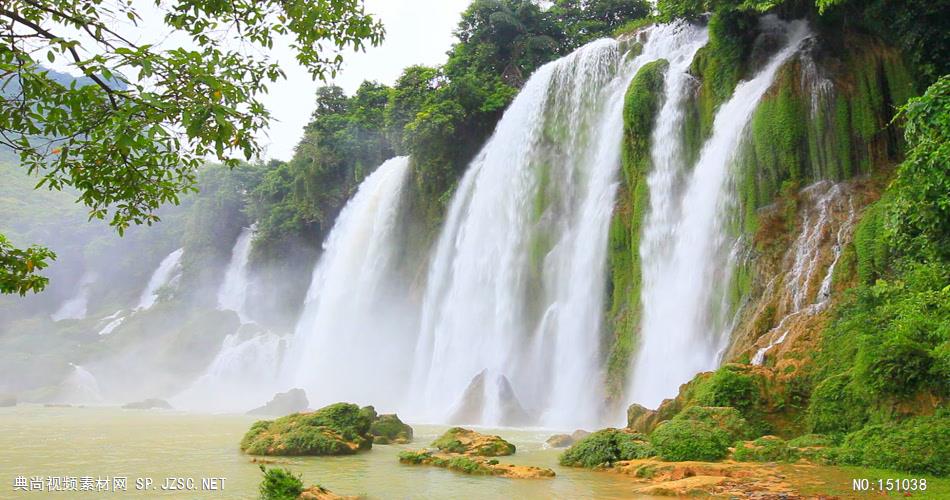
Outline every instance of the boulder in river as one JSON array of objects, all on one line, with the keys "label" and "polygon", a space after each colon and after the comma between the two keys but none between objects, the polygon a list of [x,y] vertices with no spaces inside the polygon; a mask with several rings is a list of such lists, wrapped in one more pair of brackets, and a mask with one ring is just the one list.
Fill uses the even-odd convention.
[{"label": "boulder in river", "polygon": [[141,401],[131,402],[122,406],[123,409],[172,409],[172,407],[166,400],[155,398],[149,398]]},{"label": "boulder in river", "polygon": [[468,456],[451,453],[435,453],[423,450],[417,451],[404,451],[399,454],[399,463],[415,465],[427,465],[439,467],[471,475],[482,475],[497,476],[516,479],[529,479],[552,478],[556,475],[554,471],[548,468],[510,464],[502,464],[497,460],[484,457]]},{"label": "boulder in river", "polygon": [[360,408],[356,405],[348,403],[336,403],[312,412],[292,414],[272,420],[264,420],[254,423],[241,441],[240,448],[246,453],[254,455],[317,456],[329,455],[347,455],[370,449],[373,443],[373,436],[368,432],[375,417],[372,407]]},{"label": "boulder in river", "polygon": [[374,444],[406,444],[411,442],[413,437],[413,429],[408,425],[401,421],[396,414],[383,414],[377,416],[372,423],[369,431],[374,440]]},{"label": "boulder in river", "polygon": [[481,423],[484,414],[487,401],[496,400],[500,402],[500,419],[498,424],[504,426],[523,426],[531,424],[534,420],[530,414],[525,410],[519,401],[510,382],[506,376],[502,375],[491,377],[488,370],[483,370],[472,379],[449,418],[449,422],[455,424],[472,424]]},{"label": "boulder in river", "polygon": [[266,404],[262,406],[251,410],[247,412],[248,415],[271,416],[278,416],[305,411],[309,404],[305,391],[299,388],[295,388],[283,393],[278,393]]},{"label": "boulder in river", "polygon": [[490,457],[511,455],[515,453],[517,447],[498,436],[481,434],[471,430],[459,427],[452,427],[431,444],[443,452],[465,455]]},{"label": "boulder in river", "polygon": [[578,429],[571,434],[557,434],[553,435],[546,440],[547,446],[551,448],[565,448],[570,446],[591,434],[586,431]]}]

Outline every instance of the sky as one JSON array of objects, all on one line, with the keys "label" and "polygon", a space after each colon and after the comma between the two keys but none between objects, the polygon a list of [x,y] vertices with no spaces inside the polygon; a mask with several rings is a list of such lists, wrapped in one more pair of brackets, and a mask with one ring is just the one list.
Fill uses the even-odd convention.
[{"label": "sky", "polygon": [[[365,0],[366,10],[381,20],[386,30],[386,38],[381,46],[368,48],[365,53],[344,52],[344,67],[333,82],[352,95],[363,80],[374,80],[387,85],[393,84],[403,68],[416,64],[436,65],[443,63],[454,40],[452,33],[456,27],[461,13],[472,0]],[[275,47],[275,57],[282,63],[288,79],[270,85],[270,93],[262,99],[273,116],[269,131],[262,142],[266,149],[265,158],[289,160],[314,107],[315,91],[322,83],[313,81],[307,71],[297,64],[290,47]]]}]

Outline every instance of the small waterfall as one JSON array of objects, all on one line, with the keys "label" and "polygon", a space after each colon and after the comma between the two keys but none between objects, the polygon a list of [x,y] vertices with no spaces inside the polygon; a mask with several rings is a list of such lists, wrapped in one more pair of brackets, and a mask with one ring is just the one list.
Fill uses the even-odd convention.
[{"label": "small waterfall", "polygon": [[268,400],[279,390],[278,381],[279,372],[286,350],[286,340],[271,332],[254,332],[249,336],[240,332],[226,336],[221,349],[202,376],[197,379],[185,390],[172,399],[173,406],[198,411],[215,411],[234,412],[245,411]]},{"label": "small waterfall", "polygon": [[103,401],[103,397],[98,383],[94,375],[82,366],[72,363],[68,363],[72,368],[71,372],[64,381],[61,388],[62,394],[61,401],[73,403],[99,403]]},{"label": "small waterfall", "polygon": [[[759,343],[768,342],[765,346],[759,348],[750,360],[753,365],[763,365],[767,353],[774,347],[783,343],[794,326],[798,323],[824,310],[830,301],[832,281],[835,269],[845,246],[850,239],[854,225],[855,211],[852,197],[847,194],[843,184],[835,184],[826,180],[814,184],[801,191],[802,203],[806,204],[801,223],[802,230],[786,256],[788,271],[784,277],[778,311],[785,314],[778,324],[760,338]],[[819,274],[823,266],[827,266],[820,280]]]},{"label": "small waterfall", "polygon": [[[732,243],[724,235],[725,212],[732,203],[729,193],[729,169],[734,160],[741,136],[761,98],[769,88],[779,68],[795,53],[809,34],[806,24],[800,21],[785,23],[769,16],[763,22],[784,26],[789,41],[752,80],[741,82],[730,99],[720,107],[714,120],[712,135],[703,147],[692,171],[683,175],[683,166],[656,155],[666,148],[654,148],[655,171],[651,174],[650,188],[659,187],[660,191],[650,193],[651,211],[646,224],[641,249],[643,277],[642,299],[643,313],[640,344],[632,372],[630,396],[633,401],[654,408],[664,399],[675,395],[678,387],[699,372],[715,368],[723,342],[728,336],[728,327],[722,319],[721,300],[717,300],[716,285],[729,282],[731,268],[729,256]],[[685,175],[684,186],[675,190],[669,188],[676,184],[655,178],[667,176]],[[672,173],[658,169],[675,169]]]},{"label": "small waterfall", "polygon": [[703,30],[682,23],[650,28],[641,56],[627,57],[616,39],[599,40],[541,68],[531,77],[499,122],[495,133],[469,167],[454,196],[430,268],[422,315],[422,327],[416,350],[412,393],[420,399],[414,406],[421,418],[445,421],[452,410],[466,405],[458,400],[484,376],[510,384],[481,383],[486,390],[506,387],[505,393],[484,394],[480,424],[502,424],[504,398],[516,398],[534,414],[534,422],[559,427],[598,425],[603,400],[600,345],[608,226],[613,212],[623,130],[622,107],[627,86],[640,67],[652,60],[689,58],[705,36]]},{"label": "small waterfall", "polygon": [[105,323],[98,333],[98,335],[106,335],[110,334],[123,323],[126,317],[122,315],[123,311],[119,310],[111,315],[104,318],[100,321],[100,324]]},{"label": "small waterfall", "polygon": [[153,306],[157,299],[159,289],[173,282],[178,276],[180,262],[184,249],[180,248],[171,253],[162,260],[159,266],[152,275],[145,289],[141,295],[136,310],[146,310]]},{"label": "small waterfall", "polygon": [[405,382],[411,358],[415,314],[405,290],[397,286],[396,267],[401,234],[399,224],[402,193],[409,171],[409,157],[398,157],[386,161],[364,180],[353,197],[342,210],[324,245],[324,252],[315,268],[302,313],[295,330],[291,360],[287,376],[292,386],[304,388],[313,405],[344,400],[376,405],[383,408],[395,408],[405,400]]},{"label": "small waterfall", "polygon": [[95,281],[96,277],[94,273],[90,272],[85,272],[81,277],[76,294],[62,303],[61,306],[49,317],[54,321],[59,321],[69,319],[84,319],[87,314],[88,299],[89,289]]},{"label": "small waterfall", "polygon": [[218,309],[236,311],[242,324],[251,322],[247,314],[246,305],[249,283],[248,264],[255,228],[253,226],[242,230],[234,246],[229,264],[226,271],[224,279],[217,293]]}]

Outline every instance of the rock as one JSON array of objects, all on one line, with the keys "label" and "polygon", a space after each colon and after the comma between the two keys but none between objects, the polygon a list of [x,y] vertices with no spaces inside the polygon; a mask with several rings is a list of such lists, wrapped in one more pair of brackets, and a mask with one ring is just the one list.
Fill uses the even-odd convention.
[{"label": "rock", "polygon": [[122,406],[123,409],[172,409],[172,406],[167,401],[156,398],[149,398],[141,401],[128,403]]},{"label": "rock", "polygon": [[306,489],[300,493],[297,500],[356,500],[360,498],[359,496],[345,496],[336,494],[318,485]]},{"label": "rock", "polygon": [[413,433],[413,429],[408,425],[401,421],[396,414],[384,414],[378,416],[373,422],[370,427],[369,433],[373,436],[374,444],[406,444],[412,442]]},{"label": "rock", "polygon": [[[487,400],[497,399],[501,403],[499,424],[505,426],[523,426],[533,423],[534,419],[521,405],[508,379],[503,375],[497,375],[492,382],[488,370],[483,370],[472,379],[449,418],[449,422],[455,424],[476,424],[482,422]],[[497,395],[489,398],[489,391],[497,391]]]},{"label": "rock", "polygon": [[548,438],[545,442],[549,447],[554,448],[565,448],[571,446],[575,441],[571,435],[565,434],[555,434]]},{"label": "rock", "polygon": [[452,427],[431,444],[442,452],[473,456],[483,456],[488,457],[512,455],[516,450],[515,446],[498,436],[481,434],[461,427]]},{"label": "rock", "polygon": [[305,411],[309,404],[305,391],[299,388],[295,388],[285,392],[275,394],[271,401],[260,407],[251,410],[246,413],[249,415],[272,416],[278,416]]},{"label": "rock", "polygon": [[399,456],[400,463],[406,464],[435,466],[471,475],[484,475],[497,476],[518,479],[528,479],[551,478],[555,477],[555,472],[548,468],[508,464],[502,464],[497,460],[474,456],[468,456],[455,453],[434,453],[423,450],[418,451],[403,451]]},{"label": "rock", "polygon": [[309,413],[296,413],[273,420],[264,420],[254,423],[242,440],[239,448],[247,454],[260,455],[316,456],[331,455],[347,455],[370,449],[373,443],[373,436],[368,433],[375,416],[372,406],[361,409],[357,405],[346,403],[337,403]]},{"label": "rock", "polygon": [[11,407],[16,406],[18,402],[16,396],[11,394],[0,394],[0,407]]},{"label": "rock", "polygon": [[652,431],[655,426],[656,422],[655,423],[657,412],[635,403],[629,406],[627,410],[627,428],[639,432],[647,434]]},{"label": "rock", "polygon": [[546,444],[551,448],[564,448],[572,445],[590,435],[592,433],[579,429],[570,434],[559,434],[553,435],[546,440]]}]

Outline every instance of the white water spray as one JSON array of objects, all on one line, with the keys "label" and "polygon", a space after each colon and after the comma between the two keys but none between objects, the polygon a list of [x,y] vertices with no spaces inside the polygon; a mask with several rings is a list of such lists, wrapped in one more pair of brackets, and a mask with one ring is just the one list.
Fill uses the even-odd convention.
[{"label": "white water spray", "polygon": [[[722,315],[717,309],[721,302],[716,299],[716,287],[727,283],[730,277],[729,249],[733,245],[724,238],[724,213],[731,202],[729,191],[729,169],[735,158],[741,136],[761,98],[771,85],[778,70],[798,49],[809,34],[806,24],[799,21],[784,23],[773,18],[766,22],[786,24],[788,42],[753,79],[738,84],[731,99],[722,105],[716,115],[711,136],[704,146],[696,164],[686,178],[684,190],[663,192],[676,183],[660,181],[654,177],[681,175],[682,167],[654,156],[656,170],[651,175],[651,187],[661,187],[661,192],[650,192],[651,207],[641,247],[643,317],[640,344],[633,369],[630,394],[633,401],[654,408],[664,399],[675,395],[678,387],[697,373],[715,368],[728,328],[715,319]],[[662,153],[664,148],[655,148],[653,153]],[[672,200],[675,206],[662,206]],[[676,171],[660,171],[661,167]]]},{"label": "white water spray", "polygon": [[415,325],[413,309],[409,306],[407,292],[397,286],[396,268],[398,251],[401,246],[399,221],[402,194],[409,170],[409,157],[398,157],[387,161],[363,181],[357,192],[341,212],[324,245],[324,252],[316,266],[301,316],[296,327],[288,376],[291,387],[303,387],[314,406],[339,401],[353,401],[393,410],[405,400],[405,387]]},{"label": "white water spray", "polygon": [[179,276],[180,270],[180,262],[184,249],[180,248],[171,253],[162,260],[159,266],[152,275],[146,287],[141,294],[136,310],[145,310],[151,308],[158,298],[158,293],[159,289],[171,283]]},{"label": "white water spray", "polygon": [[[598,425],[603,398],[600,345],[608,226],[613,212],[623,127],[622,110],[626,88],[638,69],[652,60],[690,58],[704,37],[702,29],[681,24],[651,28],[641,56],[628,58],[616,40],[599,40],[537,70],[503,116],[490,140],[471,164],[453,198],[428,276],[421,331],[416,351],[412,393],[419,398],[413,409],[424,419],[444,421],[477,376],[484,371],[492,380],[508,380],[512,392],[485,394],[479,424],[504,424],[503,397],[517,398],[541,425],[562,427]],[[484,382],[485,390],[508,385]]]},{"label": "white water spray", "polygon": [[231,310],[237,313],[241,322],[246,323],[252,322],[247,315],[246,304],[249,287],[248,265],[255,227],[253,226],[242,230],[232,251],[232,255],[223,280],[217,294],[218,309]]},{"label": "white water spray", "polygon": [[50,317],[53,321],[57,321],[69,319],[81,319],[85,318],[87,314],[89,289],[95,281],[96,277],[94,273],[87,272],[82,275],[75,295],[62,303],[61,305]]}]

